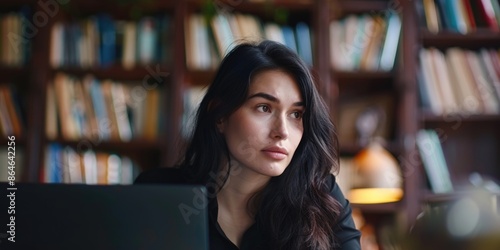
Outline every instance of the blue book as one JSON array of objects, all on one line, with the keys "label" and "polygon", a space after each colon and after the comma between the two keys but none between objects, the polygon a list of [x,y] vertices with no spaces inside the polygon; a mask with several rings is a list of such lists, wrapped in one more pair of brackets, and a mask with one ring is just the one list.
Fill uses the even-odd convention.
[{"label": "blue book", "polygon": [[297,46],[293,29],[289,26],[285,26],[287,25],[281,27],[285,42],[286,46],[290,48],[292,50],[297,53]]},{"label": "blue book", "polygon": [[441,24],[443,30],[449,30],[452,28],[450,22],[451,24],[451,18],[445,8],[446,8],[446,1],[448,0],[435,0],[436,10],[437,8]]},{"label": "blue book", "polygon": [[399,41],[401,30],[401,21],[399,16],[397,12],[391,11],[388,16],[386,37],[383,46],[379,66],[381,71],[389,71],[393,69],[394,64],[398,48]]},{"label": "blue book", "polygon": [[313,64],[312,47],[310,30],[308,25],[302,22],[299,22],[296,26],[296,33],[297,41],[298,53],[301,58],[310,66],[314,65]]},{"label": "blue book", "polygon": [[97,17],[98,22],[98,26],[100,38],[100,66],[105,67],[112,65],[115,61],[116,57],[115,53],[116,39],[116,28],[114,22],[108,14],[102,14]]},{"label": "blue book", "polygon": [[449,20],[449,27],[451,31],[458,32],[459,30],[459,26],[457,18],[457,16],[459,12],[458,5],[458,1],[440,0],[440,4],[439,5],[444,7],[445,17],[446,15],[448,22]]},{"label": "blue book", "polygon": [[95,79],[91,81],[90,93],[91,97],[97,122],[98,129],[99,133],[99,137],[104,140],[111,138],[111,133],[108,126],[100,126],[107,120],[109,126],[109,118],[107,112],[106,105],[103,94],[101,90],[100,84]]},{"label": "blue book", "polygon": [[62,183],[63,181],[63,171],[64,166],[63,161],[61,156],[62,146],[56,143],[51,143],[53,144],[49,144],[49,156],[50,158],[49,165],[45,167],[49,168],[47,181],[50,183]]}]

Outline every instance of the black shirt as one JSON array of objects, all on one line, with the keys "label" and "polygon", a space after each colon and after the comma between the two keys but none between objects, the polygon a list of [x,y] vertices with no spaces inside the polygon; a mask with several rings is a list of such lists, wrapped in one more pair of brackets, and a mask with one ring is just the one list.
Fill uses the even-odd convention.
[{"label": "black shirt", "polygon": [[[233,244],[227,237],[217,222],[218,208],[216,199],[212,199],[209,203],[208,211],[209,215],[209,233],[210,249],[225,250],[232,250],[267,249],[265,237],[261,232],[264,231],[259,228],[258,223],[254,223],[243,235],[240,248]],[[341,249],[350,250],[355,250],[360,249],[360,232],[356,229],[351,215],[352,211],[348,201],[345,198],[335,181],[335,177],[331,175],[331,196],[339,202],[344,207],[338,222],[338,226],[334,229],[337,241],[341,245]],[[188,183],[179,169],[171,168],[158,168],[142,172],[137,178],[135,183],[146,183],[183,184]]]}]

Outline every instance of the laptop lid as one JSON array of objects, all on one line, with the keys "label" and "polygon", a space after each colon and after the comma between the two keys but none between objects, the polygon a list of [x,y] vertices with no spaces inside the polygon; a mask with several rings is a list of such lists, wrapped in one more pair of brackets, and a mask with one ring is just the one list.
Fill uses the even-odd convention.
[{"label": "laptop lid", "polygon": [[208,249],[208,224],[206,190],[203,186],[157,185],[107,186],[52,184],[16,184],[16,190],[4,183],[0,183],[0,190],[2,205],[0,236],[0,249],[163,249],[188,250],[199,249]]}]

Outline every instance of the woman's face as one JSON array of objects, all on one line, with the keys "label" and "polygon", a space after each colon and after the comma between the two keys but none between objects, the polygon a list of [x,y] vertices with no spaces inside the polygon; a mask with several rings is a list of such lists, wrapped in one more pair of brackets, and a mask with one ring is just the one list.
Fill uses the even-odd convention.
[{"label": "woman's face", "polygon": [[289,164],[299,144],[303,134],[303,126],[302,115],[305,109],[300,91],[293,77],[284,71],[276,70],[266,70],[255,75],[250,84],[247,98],[241,107],[218,125],[219,130],[224,135],[229,149],[231,160],[243,168],[242,170],[249,170],[258,174],[271,177],[281,175]]}]

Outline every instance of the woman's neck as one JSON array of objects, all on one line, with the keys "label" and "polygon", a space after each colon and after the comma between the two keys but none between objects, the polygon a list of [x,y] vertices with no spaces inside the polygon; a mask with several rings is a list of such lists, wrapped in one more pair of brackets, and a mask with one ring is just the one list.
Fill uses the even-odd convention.
[{"label": "woman's neck", "polygon": [[257,174],[241,168],[241,171],[231,173],[223,187],[217,195],[218,207],[219,207],[218,220],[219,224],[226,235],[236,246],[240,245],[241,239],[244,233],[254,222],[254,208],[248,205],[251,198],[259,192],[269,181],[270,177]]},{"label": "woman's neck", "polygon": [[241,169],[240,171],[234,172],[230,174],[223,187],[219,192],[217,196],[218,202],[226,206],[229,210],[234,211],[246,210],[248,206],[247,205],[250,199],[261,190],[263,189],[265,185],[270,181],[270,177],[261,175],[249,170]]}]

